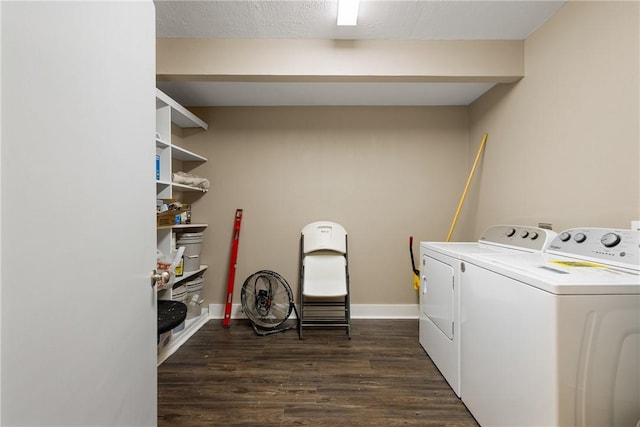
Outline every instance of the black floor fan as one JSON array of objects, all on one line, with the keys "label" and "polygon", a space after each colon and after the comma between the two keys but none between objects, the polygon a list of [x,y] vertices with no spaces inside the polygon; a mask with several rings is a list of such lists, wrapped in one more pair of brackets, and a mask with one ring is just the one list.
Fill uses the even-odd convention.
[{"label": "black floor fan", "polygon": [[292,311],[296,311],[296,317],[299,317],[295,305],[292,291],[285,279],[277,273],[269,270],[262,270],[253,274],[246,279],[241,290],[241,300],[243,312],[252,323],[255,333],[262,336],[287,330],[297,328],[297,321],[286,323]]}]

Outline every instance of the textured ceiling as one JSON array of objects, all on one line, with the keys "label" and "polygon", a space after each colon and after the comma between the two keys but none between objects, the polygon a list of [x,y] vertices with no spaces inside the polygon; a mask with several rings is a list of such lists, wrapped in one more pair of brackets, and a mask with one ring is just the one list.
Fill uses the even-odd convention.
[{"label": "textured ceiling", "polygon": [[[361,0],[357,27],[336,27],[337,0],[289,1],[262,0],[202,1],[174,1],[156,0],[156,31],[159,38],[329,39],[430,40],[523,40],[539,27],[563,5],[565,1],[520,1],[390,0]],[[440,83],[390,83],[386,84],[346,83],[284,83],[276,84],[219,82],[215,83],[159,82],[159,87],[184,105],[467,105],[491,87],[491,84],[461,83],[448,85]]]},{"label": "textured ceiling", "polygon": [[226,1],[156,1],[157,25],[157,36],[168,38],[244,38],[379,39],[454,40],[523,40],[558,10],[564,2],[539,0],[535,1],[443,1],[361,0],[357,27],[336,27],[337,1],[248,1],[244,0]]}]

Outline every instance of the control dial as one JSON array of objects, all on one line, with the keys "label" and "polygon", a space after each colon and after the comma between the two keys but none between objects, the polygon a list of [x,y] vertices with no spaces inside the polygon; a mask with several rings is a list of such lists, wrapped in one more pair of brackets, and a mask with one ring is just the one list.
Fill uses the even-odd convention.
[{"label": "control dial", "polygon": [[575,235],[574,240],[578,243],[583,243],[587,238],[585,234],[583,233],[579,233]]},{"label": "control dial", "polygon": [[561,241],[565,242],[571,239],[571,234],[567,232],[562,232],[558,237]]},{"label": "control dial", "polygon": [[601,242],[605,247],[609,248],[614,247],[620,243],[621,239],[619,235],[615,233],[607,233],[601,238]]},{"label": "control dial", "polygon": [[532,231],[530,235],[531,240],[536,240],[539,236],[538,232]]},{"label": "control dial", "polygon": [[523,230],[522,232],[521,230],[520,237],[524,239],[525,238],[529,235],[529,232],[527,230]]},{"label": "control dial", "polygon": [[510,228],[506,230],[506,236],[508,237],[512,237],[516,232],[517,231],[513,228]]}]

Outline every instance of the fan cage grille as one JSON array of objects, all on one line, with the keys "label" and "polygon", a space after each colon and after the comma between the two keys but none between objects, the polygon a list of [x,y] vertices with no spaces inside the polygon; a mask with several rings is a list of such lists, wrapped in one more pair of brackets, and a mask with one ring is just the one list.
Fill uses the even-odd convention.
[{"label": "fan cage grille", "polygon": [[275,329],[287,320],[290,315],[293,308],[293,295],[290,287],[284,278],[277,273],[267,270],[263,270],[250,275],[244,282],[241,293],[241,300],[243,312],[251,322],[255,325],[265,329]]}]

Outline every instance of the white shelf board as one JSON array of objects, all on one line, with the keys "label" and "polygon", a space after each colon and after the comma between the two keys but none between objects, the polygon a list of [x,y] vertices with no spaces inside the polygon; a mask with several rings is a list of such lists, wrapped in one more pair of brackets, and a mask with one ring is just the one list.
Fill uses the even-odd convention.
[{"label": "white shelf board", "polygon": [[208,160],[204,157],[189,151],[181,147],[172,144],[172,158],[183,161],[194,161],[205,162]]},{"label": "white shelf board", "polygon": [[186,272],[181,276],[175,278],[174,285],[181,282],[185,281],[190,278],[196,276],[201,273],[207,270],[208,266],[209,265],[201,265],[199,269],[194,271]]},{"label": "white shelf board", "polygon": [[167,105],[171,107],[171,121],[183,128],[196,127],[200,127],[206,130],[208,129],[208,124],[196,116],[178,103],[162,91],[156,88],[156,108],[158,108]]},{"label": "white shelf board", "polygon": [[206,224],[192,223],[194,224],[179,224],[164,226],[157,227],[158,230],[167,229],[178,229],[176,230],[185,229],[203,229],[209,226]]},{"label": "white shelf board", "polygon": [[197,223],[194,223],[190,224],[177,224],[170,227],[168,228],[179,229],[177,230],[184,229],[203,229],[209,226],[208,225],[208,224]]},{"label": "white shelf board", "polygon": [[161,139],[156,138],[156,147],[159,148],[167,148],[171,145],[168,142],[164,141]]},{"label": "white shelf board", "polygon": [[208,269],[208,265],[201,265],[199,269],[194,271],[186,272],[181,276],[174,278],[174,282],[168,286],[163,285],[165,284],[160,284],[156,285],[156,291],[159,292],[167,290],[173,287],[178,283],[185,281],[190,278],[196,276],[200,274]]},{"label": "white shelf board", "polygon": [[172,183],[173,188],[178,191],[186,191],[203,192],[207,192],[207,190],[201,188],[189,186],[181,184],[176,183]]}]

